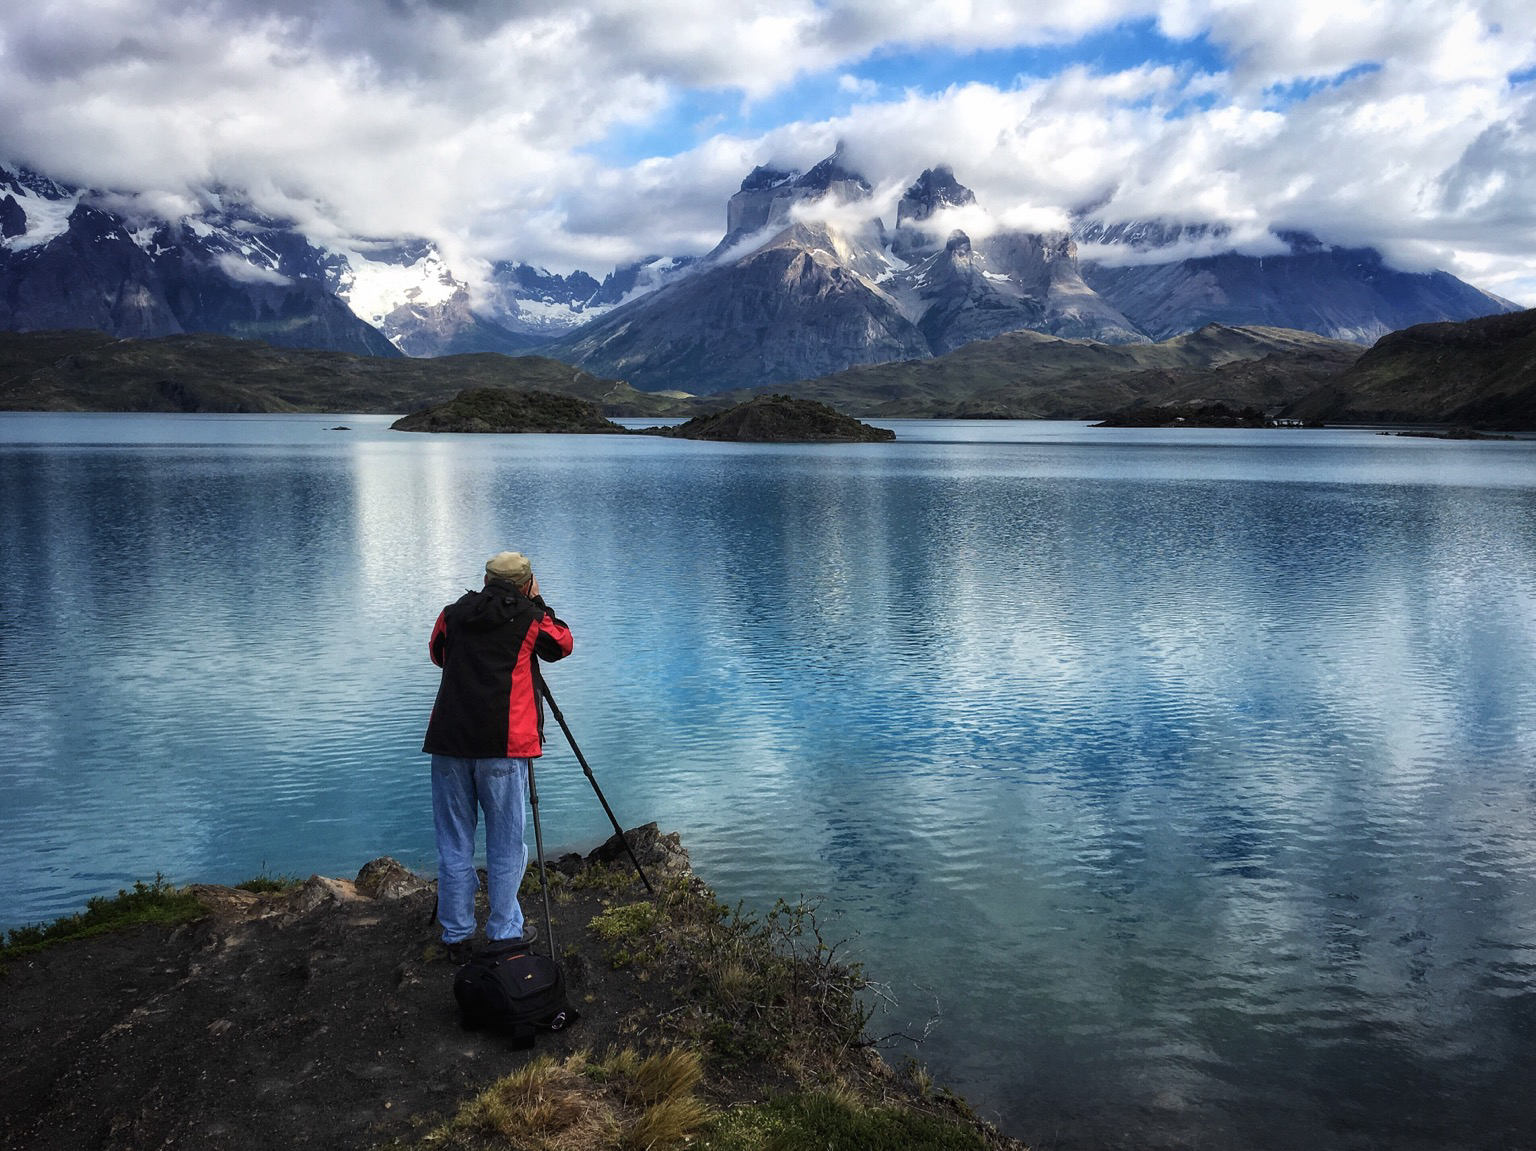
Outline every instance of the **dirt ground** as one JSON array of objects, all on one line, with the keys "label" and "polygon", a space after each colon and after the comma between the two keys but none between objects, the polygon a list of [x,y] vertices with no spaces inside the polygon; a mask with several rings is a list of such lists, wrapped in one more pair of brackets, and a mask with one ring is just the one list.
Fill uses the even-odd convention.
[{"label": "dirt ground", "polygon": [[[272,1148],[363,1148],[414,1138],[481,1088],[536,1056],[629,1044],[642,1047],[677,1004],[674,990],[611,968],[587,923],[610,902],[643,899],[644,891],[573,890],[554,905],[554,935],[581,1020],[560,1033],[540,1035],[533,1052],[510,1051],[504,1038],[461,1030],[451,988],[456,969],[435,946],[434,889],[405,881],[371,899],[352,882],[316,879],[285,895],[259,897],[226,888],[195,889],[216,911],[206,919],[176,928],[136,928],[62,945],[9,961],[0,980],[0,1148],[24,1151],[182,1147],[221,1151],[265,1151]],[[657,845],[653,826],[650,868],[686,867],[686,853]],[[524,897],[527,918],[544,929],[542,904]]]}]

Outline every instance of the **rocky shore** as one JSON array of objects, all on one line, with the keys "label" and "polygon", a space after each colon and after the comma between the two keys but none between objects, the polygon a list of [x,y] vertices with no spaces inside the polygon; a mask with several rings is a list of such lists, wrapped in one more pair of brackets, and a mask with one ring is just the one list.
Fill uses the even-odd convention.
[{"label": "rocky shore", "polygon": [[[763,1148],[801,1123],[823,1146],[865,1145],[814,1125],[876,1124],[901,1147],[1020,1147],[974,1119],[959,1100],[933,1088],[919,1068],[896,1073],[867,1044],[863,974],[834,961],[810,908],[785,904],[759,918],[723,906],[694,874],[679,839],[649,825],[626,833],[657,891],[647,896],[616,837],[586,856],[566,855],[550,871],[553,937],[582,1020],[564,1031],[541,1035],[533,1051],[510,1051],[504,1038],[460,1029],[451,989],[455,969],[435,941],[435,885],[390,859],[373,860],[352,880],[313,877],[264,891],[196,884],[177,892],[194,896],[204,913],[178,926],[138,926],[50,946],[9,946],[0,963],[0,1148],[31,1151],[181,1147],[242,1151],[273,1148],[560,1147],[573,1151],[628,1145]],[[668,1102],[677,1130],[654,1128],[658,1110],[634,1084],[652,1064],[683,1059],[702,1070],[682,1110]],[[507,1100],[531,1075],[564,1107],[518,1111]],[[531,868],[522,898],[530,919],[544,928],[536,868]]]}]

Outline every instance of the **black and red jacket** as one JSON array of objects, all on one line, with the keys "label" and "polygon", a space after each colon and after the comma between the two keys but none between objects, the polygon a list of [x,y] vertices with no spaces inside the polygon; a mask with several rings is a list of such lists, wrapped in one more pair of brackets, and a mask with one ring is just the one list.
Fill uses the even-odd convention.
[{"label": "black and red jacket", "polygon": [[432,661],[444,669],[422,751],[463,758],[538,757],[541,753],[542,703],[535,679],[535,658],[553,662],[572,652],[573,642],[569,628],[549,611],[541,597],[531,599],[512,586],[495,580],[442,609],[428,644]]}]

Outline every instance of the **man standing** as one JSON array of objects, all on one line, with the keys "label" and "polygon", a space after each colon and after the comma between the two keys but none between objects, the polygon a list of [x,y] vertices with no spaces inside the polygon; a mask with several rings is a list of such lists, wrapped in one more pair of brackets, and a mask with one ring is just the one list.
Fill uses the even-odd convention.
[{"label": "man standing", "polygon": [[546,607],[528,559],[518,552],[500,552],[486,562],[483,589],[469,592],[441,611],[430,638],[430,658],[444,670],[422,750],[432,755],[432,796],[438,858],[438,916],[449,957],[458,963],[467,960],[476,923],[474,901],[478,883],[473,860],[478,808],[485,813],[490,913],[486,936],[493,942],[534,937],[537,929],[526,930],[517,894],[528,859],[524,836],[526,791],[530,758],[541,756],[542,702],[537,685],[535,659],[554,661],[571,653],[573,642],[569,628]]}]

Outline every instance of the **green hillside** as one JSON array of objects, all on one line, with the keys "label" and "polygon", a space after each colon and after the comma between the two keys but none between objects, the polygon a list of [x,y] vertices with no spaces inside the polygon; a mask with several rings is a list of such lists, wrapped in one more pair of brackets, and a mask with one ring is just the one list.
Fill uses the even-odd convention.
[{"label": "green hillside", "polygon": [[694,413],[677,399],[640,393],[622,382],[601,379],[550,358],[482,353],[418,359],[367,357],[334,352],[279,348],[261,342],[211,335],[184,335],[142,340],[118,340],[97,331],[53,331],[30,333],[0,333],[0,410],[187,412],[411,412],[449,399],[468,388],[497,388],[554,392],[598,403],[606,414],[651,417]]},{"label": "green hillside", "polygon": [[1511,429],[1536,429],[1536,309],[1461,322],[1418,325],[1385,336],[1348,371],[1291,406],[1287,415],[1338,422],[1431,423]]},{"label": "green hillside", "polygon": [[[1216,402],[1273,409],[1307,394],[1360,356],[1359,346],[1302,332],[1264,327],[1234,328],[1213,325],[1158,344],[1113,345],[1020,331],[969,344],[941,357],[859,367],[776,389],[823,402],[859,417],[1095,418],[1137,404]],[[743,398],[747,393],[734,393],[714,400]]]}]

